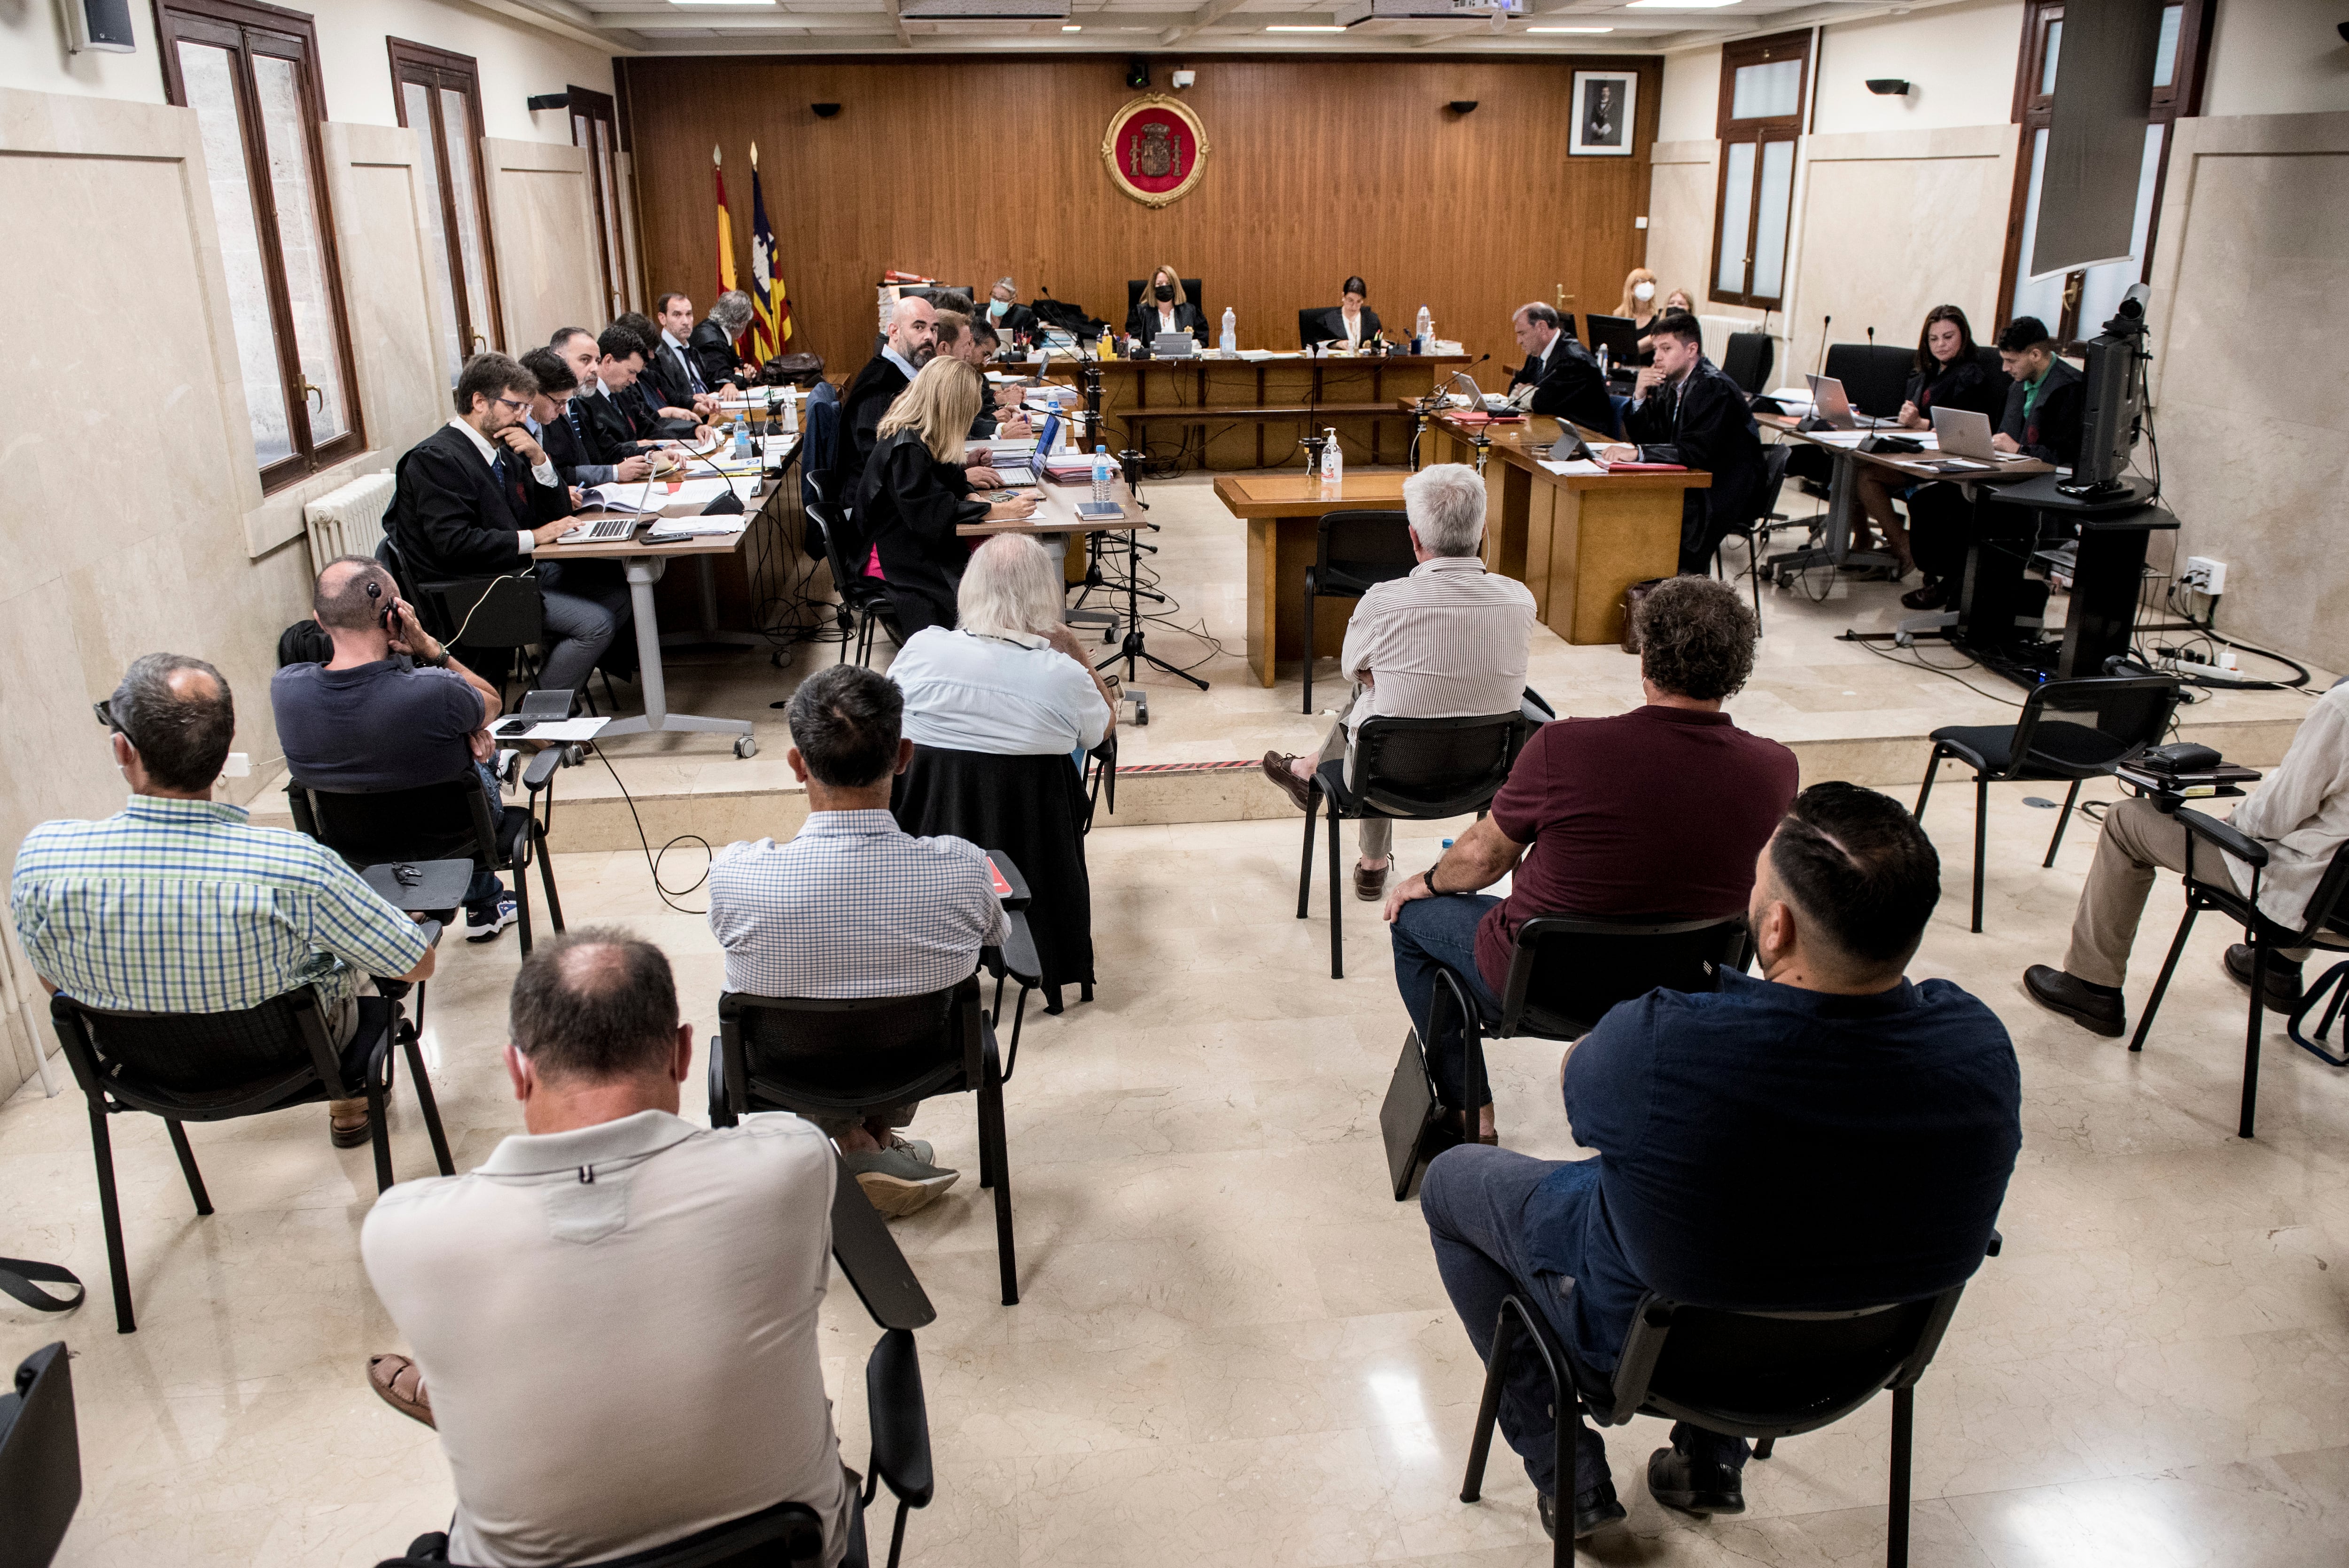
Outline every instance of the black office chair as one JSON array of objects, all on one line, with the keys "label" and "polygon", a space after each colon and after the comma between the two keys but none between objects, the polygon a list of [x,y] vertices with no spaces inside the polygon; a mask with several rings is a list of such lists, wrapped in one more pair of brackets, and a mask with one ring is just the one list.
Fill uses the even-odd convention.
[{"label": "black office chair", "polygon": [[1114,816],[1118,755],[1117,734],[1113,729],[1101,743],[1087,753],[1082,782],[1086,797],[1086,808],[1081,830],[1089,835],[1098,810],[1105,808],[1110,815]]},{"label": "black office chair", "polygon": [[1303,714],[1312,714],[1316,598],[1323,596],[1358,598],[1375,583],[1407,577],[1417,563],[1404,511],[1380,510],[1342,510],[1324,513],[1319,521],[1315,561],[1306,571],[1303,591]]},{"label": "black office chair", "polygon": [[893,642],[902,646],[905,638],[885,585],[864,573],[862,563],[845,560],[829,496],[829,476],[809,470],[802,480],[803,491],[812,498],[804,507],[812,524],[820,529],[823,553],[842,601],[836,614],[841,643],[840,662],[844,664],[851,641],[855,643],[860,665],[869,665],[876,624],[887,631]]},{"label": "black office chair", "polygon": [[1327,323],[1328,307],[1306,307],[1297,311],[1298,334],[1301,349],[1311,349],[1315,345],[1335,341],[1338,335],[1331,333]]},{"label": "black office chair", "polygon": [[[1996,726],[1944,727],[1930,733],[1933,748],[1913,815],[1920,820],[1941,759],[1951,758],[1973,767],[1977,796],[1973,858],[1972,933],[1982,931],[1988,787],[1997,781],[2068,779],[2070,786],[2042,865],[2052,867],[2084,780],[2104,775],[2162,741],[2178,700],[2178,681],[2172,676],[2143,677],[2099,676],[2047,682],[2031,690],[2012,729]],[[2089,724],[2045,717],[2050,712],[2094,715]]]},{"label": "black office chair", "polygon": [[1746,572],[1751,583],[1754,609],[1758,625],[1762,609],[1760,592],[1763,555],[1766,548],[1768,534],[1774,526],[1785,521],[1776,511],[1794,445],[1781,440],[1764,448],[1764,481],[1755,516],[1743,526],[1723,534],[1715,545],[1714,561],[1716,574],[1726,580],[1726,573],[1721,552],[1729,537],[1738,537],[1745,543],[1749,557]]},{"label": "black office chair", "polygon": [[[1207,322],[1211,333],[1215,328],[1215,319],[1209,315],[1205,303],[1201,280],[1186,277],[1180,279],[1186,303],[1198,310],[1203,320]],[[1130,320],[1142,301],[1142,294],[1147,280],[1129,279],[1126,283],[1127,311],[1124,318],[1114,325],[1122,331],[1125,320]]]},{"label": "black office chair", "polygon": [[[1487,1018],[1469,1004],[1469,991],[1448,969],[1439,974],[1438,1002],[1448,996],[1481,1037],[1571,1040],[1589,1032],[1614,1006],[1660,988],[1697,994],[1717,991],[1722,968],[1744,972],[1754,958],[1752,937],[1744,913],[1693,919],[1667,914],[1608,917],[1547,913],[1522,921],[1514,938],[1499,1016]],[[1432,1008],[1430,1034],[1440,1032]]]},{"label": "black office chair", "polygon": [[1775,344],[1769,334],[1758,332],[1731,333],[1723,348],[1721,368],[1750,397],[1767,390],[1775,359]]},{"label": "black office chair", "polygon": [[440,1173],[455,1172],[415,1029],[401,1016],[405,985],[378,979],[381,995],[357,997],[357,1025],[347,1046],[333,1046],[315,993],[305,985],[250,1008],[213,1013],[169,1014],[98,1009],[60,994],[50,997],[51,1022],[86,1098],[119,1332],[136,1332],[107,1117],[136,1111],[162,1118],[199,1216],[213,1212],[182,1123],[228,1120],[331,1099],[367,1099],[378,1191],[394,1183],[385,1101],[392,1081],[390,1055],[395,1044],[405,1054]]},{"label": "black office chair", "polygon": [[1851,407],[1857,412],[1878,417],[1897,415],[1905,398],[1907,379],[1915,361],[1913,349],[1904,346],[1845,343],[1829,346],[1825,358],[1824,375],[1840,380]]},{"label": "black office chair", "polygon": [[[1820,1429],[1853,1413],[1886,1388],[1892,1393],[1887,1568],[1904,1568],[1907,1562],[1915,1386],[1930,1362],[1962,1295],[1963,1284],[1920,1300],[1824,1312],[1744,1312],[1678,1304],[1651,1292],[1641,1299],[1612,1377],[1580,1364],[1553,1333],[1539,1309],[1513,1293],[1501,1305],[1460,1501],[1476,1502],[1511,1361],[1526,1347],[1542,1359],[1552,1387],[1558,1496],[1562,1505],[1578,1491],[1578,1412],[1602,1427],[1625,1425],[1638,1414],[1686,1421],[1720,1434],[1757,1439],[1754,1459],[1770,1459],[1776,1439]],[[1569,1520],[1561,1517],[1552,1554],[1557,1568],[1570,1568],[1576,1553]],[[2002,1240],[1992,1232],[1985,1254],[1997,1256]]]},{"label": "black office chair", "polygon": [[993,1188],[1002,1301],[1009,1306],[1019,1300],[999,1058],[994,1032],[981,1010],[977,972],[955,985],[921,995],[845,999],[775,998],[725,992],[719,999],[719,1047],[709,1054],[709,1106],[711,1126],[730,1126],[751,1110],[785,1109],[803,1116],[859,1117],[938,1095],[977,1093],[982,1188]]},{"label": "black office chair", "polygon": [[[812,1507],[797,1501],[783,1501],[747,1516],[706,1529],[676,1542],[621,1557],[599,1559],[591,1568],[812,1568],[823,1560],[822,1520]],[[445,1532],[433,1532],[415,1540],[402,1557],[382,1560],[376,1568],[460,1568],[447,1556],[448,1538]],[[852,1515],[856,1522],[843,1568],[866,1568],[867,1559],[862,1539],[861,1515]]]},{"label": "black office chair", "polygon": [[1375,816],[1405,820],[1440,820],[1474,811],[1481,816],[1506,780],[1528,728],[1520,711],[1501,715],[1436,718],[1371,717],[1355,729],[1352,784],[1347,783],[1347,759],[1341,757],[1322,764],[1310,781],[1306,810],[1297,918],[1307,919],[1318,810],[1325,799],[1329,803],[1329,867],[1331,978],[1342,978],[1342,906],[1348,893],[1341,872],[1340,823]]},{"label": "black office chair", "polygon": [[16,1368],[12,1390],[0,1396],[0,1562],[11,1568],[47,1568],[66,1534],[82,1493],[77,1419],[67,1351],[64,1342],[53,1342],[33,1352]]},{"label": "black office chair", "polygon": [[527,872],[534,859],[555,933],[565,929],[547,846],[554,806],[553,777],[563,758],[562,748],[551,748],[535,755],[523,775],[526,803],[506,809],[501,820],[492,828],[486,789],[478,770],[470,766],[451,780],[404,789],[358,793],[332,791],[289,781],[286,791],[295,829],[338,853],[356,869],[390,862],[470,857],[478,867],[510,875],[517,905],[521,951],[526,958],[533,943]]},{"label": "black office chair", "polygon": [[[2179,808],[2174,816],[2188,830],[2185,913],[2128,1049],[2140,1052],[2198,915],[2204,910],[2215,910],[2241,925],[2253,953],[2238,1137],[2252,1138],[2269,954],[2278,948],[2315,948],[2349,952],[2349,843],[2338,849],[2308,901],[2297,928],[2287,926],[2259,910],[2260,882],[2270,859],[2269,849],[2231,825],[2189,808]],[[2306,995],[2292,1017],[2293,1040],[2333,1066],[2349,1066],[2349,1055],[2333,1056],[2301,1037],[2298,1027],[2315,1003]],[[2226,861],[2229,856],[2253,868],[2249,893],[2237,890]],[[2207,876],[2197,868],[2197,841],[2220,851],[2201,851]],[[2338,969],[2319,982],[2320,991],[2340,984]]]}]

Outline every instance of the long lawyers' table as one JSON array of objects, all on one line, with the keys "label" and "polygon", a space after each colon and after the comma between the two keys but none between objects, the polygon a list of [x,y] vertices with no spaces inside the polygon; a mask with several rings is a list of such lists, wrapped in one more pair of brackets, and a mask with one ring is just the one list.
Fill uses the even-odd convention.
[{"label": "long lawyers' table", "polygon": [[[1711,475],[1701,471],[1559,476],[1541,466],[1565,428],[1548,416],[1482,426],[1464,425],[1450,412],[1430,418],[1421,443],[1421,463],[1456,462],[1476,467],[1487,481],[1487,512],[1484,556],[1487,568],[1526,583],[1535,594],[1537,617],[1568,643],[1588,645],[1620,642],[1622,592],[1636,583],[1673,575],[1678,570],[1683,493],[1711,487]],[[1582,438],[1595,448],[1612,438],[1584,429]]]}]

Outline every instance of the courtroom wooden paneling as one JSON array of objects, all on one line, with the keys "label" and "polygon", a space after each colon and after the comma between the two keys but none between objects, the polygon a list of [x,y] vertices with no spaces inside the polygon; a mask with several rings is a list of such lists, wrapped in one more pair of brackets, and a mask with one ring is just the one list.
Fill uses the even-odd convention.
[{"label": "courtroom wooden paneling", "polygon": [[[1114,190],[1098,151],[1110,115],[1130,98],[1123,56],[1045,58],[633,57],[619,59],[650,289],[684,288],[704,307],[716,269],[710,149],[724,147],[740,278],[749,277],[749,145],[758,142],[768,210],[802,347],[823,355],[833,376],[851,373],[869,352],[876,278],[893,265],[982,287],[1009,273],[1028,298],[1041,289],[1122,322],[1125,282],[1164,261],[1203,281],[1212,324],[1228,304],[1238,311],[1244,346],[1292,347],[1297,309],[1334,304],[1342,278],[1359,272],[1387,326],[1407,335],[1419,304],[1431,307],[1440,334],[1513,363],[1508,318],[1516,304],[1567,294],[1577,315],[1613,309],[1624,273],[1644,259],[1649,166],[1661,80],[1659,57],[1578,56],[1504,61],[1373,57],[1201,58],[1184,100],[1204,119],[1212,152],[1199,186],[1168,209],[1149,210]],[[1632,157],[1568,158],[1571,80],[1576,68],[1637,68],[1641,84]],[[840,103],[836,118],[818,120],[810,104]],[[1478,101],[1471,115],[1448,112],[1453,99]]]}]

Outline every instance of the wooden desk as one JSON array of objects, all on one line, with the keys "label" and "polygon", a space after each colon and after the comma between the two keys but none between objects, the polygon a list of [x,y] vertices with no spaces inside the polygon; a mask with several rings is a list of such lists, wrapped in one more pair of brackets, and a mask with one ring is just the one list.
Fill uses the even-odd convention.
[{"label": "wooden desk", "polygon": [[[1154,428],[1174,425],[1186,453],[1179,467],[1220,469],[1276,467],[1302,462],[1296,440],[1306,433],[1334,427],[1349,463],[1374,465],[1400,461],[1410,437],[1403,407],[1469,360],[1464,356],[1320,356],[1247,360],[1197,356],[1179,359],[1119,360],[1064,359],[1055,354],[1046,378],[1081,387],[1087,366],[1102,372],[1102,420],[1122,443],[1143,450]],[[992,366],[1009,374],[1032,374],[1033,361]]]},{"label": "wooden desk", "polygon": [[[1707,472],[1557,475],[1540,466],[1562,431],[1561,421],[1542,416],[1497,425],[1464,426],[1446,413],[1430,418],[1421,445],[1422,462],[1462,462],[1482,470],[1488,489],[1485,558],[1487,568],[1523,581],[1535,594],[1538,619],[1570,644],[1592,645],[1619,642],[1622,633],[1621,597],[1629,585],[1677,573],[1684,492],[1711,487]],[[1611,438],[1585,429],[1579,434],[1595,447]]]},{"label": "wooden desk", "polygon": [[[1249,664],[1263,686],[1273,686],[1278,659],[1307,657],[1301,617],[1304,574],[1317,555],[1319,518],[1328,511],[1356,508],[1401,511],[1403,474],[1347,474],[1337,497],[1324,497],[1319,480],[1299,473],[1224,475],[1215,480],[1216,497],[1248,527],[1247,648]],[[1317,599],[1311,642],[1313,656],[1337,655],[1356,600],[1331,597]]]},{"label": "wooden desk", "polygon": [[1937,450],[1910,455],[1860,452],[1847,438],[1857,433],[1878,433],[1898,438],[1918,433],[1895,429],[1875,432],[1802,431],[1792,416],[1756,414],[1757,423],[1785,438],[1805,443],[1828,452],[1832,460],[1826,533],[1816,545],[1769,557],[1762,568],[1770,580],[1821,565],[1836,568],[1894,566],[1894,558],[1880,552],[1855,551],[1851,542],[1862,533],[1863,521],[1856,486],[1857,473],[1863,465],[1881,469],[1903,484],[1921,482],[2004,483],[2055,471],[2048,463],[2026,459],[1954,475],[1940,473],[1924,465],[1945,460]]}]

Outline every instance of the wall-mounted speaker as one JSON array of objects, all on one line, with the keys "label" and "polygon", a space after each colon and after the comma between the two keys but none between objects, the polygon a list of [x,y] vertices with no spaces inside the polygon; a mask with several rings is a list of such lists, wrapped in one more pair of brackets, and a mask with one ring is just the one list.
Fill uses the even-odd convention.
[{"label": "wall-mounted speaker", "polygon": [[1911,85],[1909,80],[1902,78],[1868,78],[1865,85],[1869,93],[1879,96],[1905,96],[1909,92]]},{"label": "wall-mounted speaker", "polygon": [[564,92],[531,96],[527,99],[528,108],[533,113],[544,110],[567,108],[568,105],[568,93]]},{"label": "wall-mounted speaker", "polygon": [[810,108],[816,117],[828,119],[840,114],[842,105],[835,102],[832,103],[812,103]]},{"label": "wall-mounted speaker", "polygon": [[129,0],[63,0],[69,25],[69,48],[74,54],[88,51],[134,53],[136,48]]},{"label": "wall-mounted speaker", "polygon": [[1447,105],[1447,108],[1454,115],[1463,116],[1472,112],[1478,108],[1479,100],[1451,100]]}]

